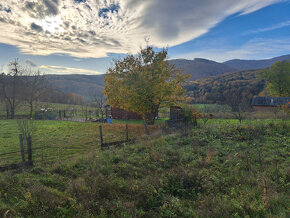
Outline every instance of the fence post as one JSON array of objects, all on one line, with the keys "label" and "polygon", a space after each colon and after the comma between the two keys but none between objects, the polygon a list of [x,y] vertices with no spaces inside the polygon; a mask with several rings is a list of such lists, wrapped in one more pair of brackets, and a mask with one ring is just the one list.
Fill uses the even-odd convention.
[{"label": "fence post", "polygon": [[100,137],[101,149],[103,149],[103,137],[102,126],[100,125],[99,127]]},{"label": "fence post", "polygon": [[144,124],[145,132],[148,136],[149,135],[149,131],[148,128],[147,123],[148,122],[144,121]]},{"label": "fence post", "polygon": [[126,123],[126,141],[129,141],[128,128],[128,123]]},{"label": "fence post", "polygon": [[28,136],[27,141],[28,155],[28,164],[32,166],[33,165],[32,156],[32,143],[31,136]]},{"label": "fence post", "polygon": [[21,134],[19,134],[19,139],[20,149],[22,161],[22,164],[26,163],[25,162],[24,145],[23,142],[23,135]]}]

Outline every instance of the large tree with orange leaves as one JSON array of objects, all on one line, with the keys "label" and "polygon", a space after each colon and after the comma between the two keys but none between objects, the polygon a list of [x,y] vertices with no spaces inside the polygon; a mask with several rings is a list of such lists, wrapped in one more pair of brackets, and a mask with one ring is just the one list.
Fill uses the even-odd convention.
[{"label": "large tree with orange leaves", "polygon": [[185,92],[182,85],[188,77],[167,62],[168,54],[166,49],[156,53],[152,47],[148,47],[142,50],[136,55],[129,55],[121,60],[116,60],[113,67],[109,68],[106,74],[105,81],[105,86],[104,93],[107,97],[108,103],[112,106],[121,108],[130,111],[136,112],[142,115],[145,122],[149,124],[154,124],[154,116],[158,111],[160,107],[179,104],[185,100]]}]

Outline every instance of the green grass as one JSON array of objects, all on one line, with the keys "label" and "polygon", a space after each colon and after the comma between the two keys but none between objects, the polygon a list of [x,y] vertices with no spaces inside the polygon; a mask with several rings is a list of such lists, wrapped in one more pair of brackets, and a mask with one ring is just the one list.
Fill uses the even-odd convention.
[{"label": "green grass", "polygon": [[189,105],[194,107],[198,110],[202,111],[205,107],[210,113],[217,113],[221,111],[225,112],[229,112],[231,111],[231,107],[227,105],[211,104],[189,104]]},{"label": "green grass", "polygon": [[[283,125],[281,124],[285,123],[289,123],[289,121],[284,121],[280,119],[259,119],[251,120],[245,119],[247,120],[242,120],[242,124],[240,125],[248,125],[246,126],[257,125],[268,124],[270,123]],[[239,120],[235,119],[209,119],[207,122],[207,124],[213,124],[224,125],[228,124],[229,125],[233,125],[240,126]],[[203,123],[201,119],[198,122],[202,125]]]},{"label": "green grass", "polygon": [[[94,123],[88,122],[84,123],[65,121],[34,121],[34,125],[36,130],[32,137],[33,147],[34,148],[33,157],[36,162],[47,163],[56,162],[93,151],[100,147],[99,128],[100,123]],[[19,151],[19,143],[18,136],[20,132],[16,121],[12,120],[0,120],[0,154]],[[125,139],[125,124],[102,124],[103,128],[103,138],[105,143],[123,140]],[[133,123],[129,125],[129,139],[144,134],[144,126]],[[0,166],[7,164],[20,162],[20,154],[12,154],[5,156],[1,156],[0,162]]]},{"label": "green grass", "polygon": [[[61,152],[59,157],[62,161],[50,162],[44,165],[36,164],[32,169],[24,171],[11,171],[0,174],[0,216],[10,209],[10,215],[24,217],[204,217],[287,217],[290,203],[289,170],[289,151],[290,139],[289,122],[255,122],[250,125],[239,125],[234,121],[210,120],[207,125],[180,132],[172,132],[167,135],[156,132],[153,136],[138,140],[135,144],[126,144],[121,147],[112,147],[102,151],[88,150],[95,147],[96,143],[87,137],[98,133],[94,125],[90,123],[43,122],[39,123],[38,137],[42,139],[41,143],[51,143],[51,139],[55,139],[54,150],[50,154],[57,153],[58,146],[77,146],[87,148],[86,152],[80,153],[70,159],[66,158],[73,151]],[[15,125],[10,121],[0,127],[1,139],[4,132],[10,132],[4,140],[11,143],[16,140]],[[119,129],[125,127],[120,124],[110,125],[112,134]]]}]

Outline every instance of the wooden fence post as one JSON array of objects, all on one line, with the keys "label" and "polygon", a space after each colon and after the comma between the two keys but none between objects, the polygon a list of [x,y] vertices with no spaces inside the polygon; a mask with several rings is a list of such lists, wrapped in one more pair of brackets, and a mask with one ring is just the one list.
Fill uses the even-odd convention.
[{"label": "wooden fence post", "polygon": [[100,125],[99,127],[100,137],[101,149],[103,149],[103,137],[102,126]]},{"label": "wooden fence post", "polygon": [[23,135],[21,134],[19,134],[19,139],[20,149],[22,161],[22,164],[26,163],[25,162],[24,145],[23,142]]},{"label": "wooden fence post", "polygon": [[128,123],[126,123],[126,141],[129,141],[129,136],[128,133],[129,135],[128,130]]},{"label": "wooden fence post", "polygon": [[32,166],[33,165],[32,156],[32,143],[31,136],[28,136],[27,141],[28,156],[28,164]]},{"label": "wooden fence post", "polygon": [[149,135],[149,131],[148,128],[147,123],[148,122],[144,121],[144,124],[145,132],[148,136]]}]

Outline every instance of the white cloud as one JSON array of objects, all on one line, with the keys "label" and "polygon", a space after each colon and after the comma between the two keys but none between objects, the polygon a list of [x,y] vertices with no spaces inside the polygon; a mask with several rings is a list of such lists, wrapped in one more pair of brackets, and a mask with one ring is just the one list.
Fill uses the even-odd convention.
[{"label": "white cloud", "polygon": [[253,34],[263,32],[270,31],[282,28],[289,26],[290,26],[290,20],[287,21],[286,21],[273,25],[268,27],[262,28],[255,30],[251,30],[244,33],[245,34]]},{"label": "white cloud", "polygon": [[130,0],[28,0],[7,0],[0,3],[0,42],[18,46],[23,53],[35,55],[48,55],[54,53],[62,53],[81,58],[91,57],[95,58],[107,56],[107,53],[135,53],[139,48],[145,44],[145,37],[150,35],[150,43],[157,47],[172,46],[180,44],[200,36],[228,16],[236,13],[241,14],[245,14],[250,13],[268,5],[278,2],[283,0],[244,0],[242,1],[232,0]]},{"label": "white cloud", "polygon": [[177,56],[171,58],[182,58],[193,59],[199,57],[208,59],[220,62],[226,61],[234,58],[237,59],[252,59],[256,60],[270,58],[290,53],[290,38],[276,39],[271,39],[258,38],[251,40],[239,47],[235,48],[213,49],[206,49],[200,52],[196,52],[184,54]]},{"label": "white cloud", "polygon": [[85,69],[78,68],[74,68],[61,66],[41,65],[39,68],[41,71],[47,74],[80,74],[95,75],[102,74],[102,73],[97,71]]}]

